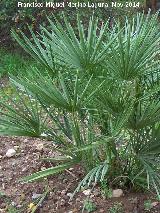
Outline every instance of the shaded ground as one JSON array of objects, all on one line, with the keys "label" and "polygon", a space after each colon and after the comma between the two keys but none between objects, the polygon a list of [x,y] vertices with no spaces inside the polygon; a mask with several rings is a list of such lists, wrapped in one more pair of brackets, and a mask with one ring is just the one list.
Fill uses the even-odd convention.
[{"label": "shaded ground", "polygon": [[[0,196],[0,212],[4,213],[11,212],[17,212],[15,211],[9,211],[9,207],[13,207],[13,208],[18,210],[18,212],[23,213],[31,212],[28,207],[30,203],[37,203],[35,197],[39,195],[44,193],[47,187],[48,187],[49,192],[44,198],[39,207],[36,211],[38,213],[75,213],[82,212],[83,202],[88,197],[81,192],[74,197],[73,201],[69,201],[70,192],[72,193],[77,185],[79,180],[83,175],[82,171],[79,166],[69,170],[68,169],[65,173],[57,175],[41,181],[27,184],[23,184],[18,180],[22,177],[30,174],[36,171],[42,170],[51,166],[51,163],[45,163],[39,159],[42,157],[53,157],[53,152],[55,156],[57,154],[52,151],[52,148],[50,142],[41,141],[36,139],[23,138],[16,138],[0,137],[0,193],[4,192],[5,196]],[[91,199],[96,205],[96,210],[93,212],[105,213],[110,212],[110,207],[113,207],[114,203],[121,203],[125,213],[133,213],[154,212],[160,213],[160,204],[156,203],[156,206],[149,211],[144,211],[144,201],[148,199],[152,199],[152,197],[148,195],[142,194],[125,193],[124,197],[111,199],[103,198],[98,188],[96,188],[91,195]],[[13,148],[17,150],[15,156],[8,158],[4,155],[9,148]],[[119,210],[114,213],[121,213]]]}]

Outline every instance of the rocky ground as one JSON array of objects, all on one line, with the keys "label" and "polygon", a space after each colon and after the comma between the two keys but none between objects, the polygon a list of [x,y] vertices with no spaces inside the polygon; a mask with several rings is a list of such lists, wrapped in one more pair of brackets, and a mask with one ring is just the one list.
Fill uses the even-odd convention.
[{"label": "rocky ground", "polygon": [[[37,182],[25,184],[20,181],[21,178],[37,171],[53,166],[52,163],[42,161],[41,158],[50,157],[57,155],[53,150],[51,143],[36,139],[31,138],[17,137],[10,138],[8,137],[0,137],[0,212],[5,213],[27,213],[31,212],[44,213],[75,213],[82,212],[117,213],[138,213],[149,212],[160,213],[160,203],[155,200],[153,195],[142,194],[125,192],[121,190],[113,191],[112,194],[112,198],[105,198],[98,186],[92,191],[89,189],[83,190],[79,193],[70,202],[70,198],[79,181],[83,176],[83,171],[79,166],[67,170],[62,174],[50,177]],[[84,209],[84,203],[87,210]]]}]

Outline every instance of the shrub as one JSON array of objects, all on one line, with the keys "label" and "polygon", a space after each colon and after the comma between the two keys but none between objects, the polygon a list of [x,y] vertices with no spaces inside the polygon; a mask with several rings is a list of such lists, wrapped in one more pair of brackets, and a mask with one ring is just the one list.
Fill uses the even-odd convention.
[{"label": "shrub", "polygon": [[38,64],[40,63],[35,62],[31,57],[20,52],[10,51],[4,49],[0,49],[1,58],[0,59],[0,78],[8,75],[11,74],[15,76],[20,75],[26,75],[27,71],[31,67],[36,67],[40,70],[43,69],[44,72],[44,68],[41,68],[42,67]]},{"label": "shrub", "polygon": [[[19,73],[17,72],[22,72],[22,70],[24,70],[28,67],[30,63],[28,62],[29,60],[27,57],[23,57],[21,56],[17,53],[15,53],[9,52],[3,49],[0,49],[1,58],[0,59],[0,77],[1,77],[9,73],[15,75]],[[36,63],[34,62],[32,62],[32,63]],[[32,58],[31,60],[33,61]]]},{"label": "shrub", "polygon": [[78,15],[77,20],[78,33],[77,34],[64,16],[65,28],[56,20],[54,22],[49,19],[50,27],[50,31],[42,26],[40,37],[36,37],[31,28],[32,41],[27,38],[25,34],[21,33],[21,38],[13,31],[13,36],[26,51],[48,71],[48,75],[44,75],[43,70],[33,69],[27,77],[12,77],[12,82],[20,91],[27,95],[24,99],[20,97],[20,103],[17,107],[10,105],[1,102],[0,135],[17,135],[41,137],[52,140],[60,154],[57,158],[47,160],[57,162],[56,166],[33,174],[27,177],[23,178],[23,181],[34,181],[62,171],[76,164],[81,164],[85,169],[86,175],[75,191],[80,190],[81,186],[90,186],[91,184],[106,181],[113,186],[118,185],[126,187],[133,186],[139,186],[145,189],[156,190],[158,196],[160,188],[159,161],[160,147],[159,143],[160,135],[160,105],[159,92],[160,88],[159,79],[159,46],[160,34],[157,22],[157,14],[153,16],[141,14],[137,14],[130,22],[127,17],[123,27],[121,22],[116,22],[112,29],[108,28],[108,23],[99,24],[98,19],[91,16],[88,27],[86,31]]},{"label": "shrub", "polygon": [[[53,11],[55,14],[59,14],[59,10],[55,10],[55,12],[52,8],[46,9],[48,8],[28,8],[22,7],[24,8],[18,8],[17,6],[18,2],[17,1],[3,0],[0,3],[0,8],[2,8],[0,12],[0,45],[4,46],[4,45],[10,48],[14,48],[16,46],[15,45],[11,40],[10,32],[12,28],[16,30],[18,32],[21,30],[25,31],[25,33],[28,33],[28,25],[35,31],[39,31],[39,26],[42,21],[45,25],[46,19],[46,15],[47,13],[49,17]],[[29,1],[23,0],[20,2],[27,2]],[[39,2],[46,2],[46,0],[43,0]]]},{"label": "shrub", "polygon": [[[47,28],[47,20],[46,15],[51,18],[52,14],[58,16],[56,17],[60,19],[62,10],[69,16],[71,21],[75,23],[76,19],[75,21],[76,8],[70,8],[66,6],[65,8],[55,8],[57,9],[49,8],[28,8],[22,7],[24,8],[18,8],[17,5],[17,1],[4,0],[0,0],[0,9],[1,7],[0,14],[0,46],[4,46],[4,44],[8,47],[13,48],[15,47],[15,43],[11,40],[10,32],[12,28],[16,30],[18,32],[22,29],[26,34],[30,33],[28,31],[28,25],[35,31],[33,32],[39,31],[39,25],[43,23]],[[106,18],[113,15],[114,13],[114,16],[121,16],[121,17],[125,14],[129,13],[133,13],[133,9],[135,10],[136,8],[127,8],[127,10],[124,8],[120,10],[115,8],[113,12],[111,8],[96,8],[95,13],[99,15],[100,16],[102,20],[106,20]],[[83,16],[84,20],[88,20],[90,15],[93,13],[93,9],[91,8],[80,8],[81,13]],[[42,0],[38,2],[43,2],[44,4],[47,0]],[[66,2],[66,0],[58,0],[61,2]],[[27,2],[29,1],[23,0],[20,1],[23,2]],[[72,0],[72,2],[77,2],[77,0]],[[95,2],[99,2],[98,0],[93,1]],[[83,2],[89,2],[85,0],[84,0]],[[100,2],[106,2],[104,0]]]}]

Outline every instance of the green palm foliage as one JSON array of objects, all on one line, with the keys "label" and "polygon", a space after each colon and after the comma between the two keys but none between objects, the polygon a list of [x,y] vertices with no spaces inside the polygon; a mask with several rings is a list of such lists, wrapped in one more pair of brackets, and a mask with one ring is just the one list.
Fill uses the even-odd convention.
[{"label": "green palm foliage", "polygon": [[[39,107],[39,104],[37,100],[32,98],[28,92],[26,91],[20,91],[18,90],[14,93],[16,93],[16,101],[14,97],[13,98],[5,93],[4,94],[7,99],[7,103],[0,101],[1,110],[0,111],[1,116],[0,121],[0,135],[8,135],[27,136],[29,135],[33,137],[37,137],[41,135],[41,134],[44,130],[47,123],[47,119],[48,115],[45,115],[43,109]],[[10,112],[9,114],[7,113]]]},{"label": "green palm foliage", "polygon": [[[71,25],[67,20],[64,15],[64,21],[63,25],[55,18],[54,22],[48,19],[51,27],[50,31],[43,27],[41,27],[41,34],[38,39],[31,29],[30,29],[32,36],[33,43],[22,33],[21,34],[23,41],[13,30],[12,34],[19,43],[30,55],[48,68],[55,72],[55,62],[62,66],[77,69],[90,69],[101,64],[104,59],[105,54],[112,43],[114,42],[118,35],[113,32],[109,34],[108,43],[105,45],[103,45],[103,39],[104,41],[106,31],[108,27],[108,23],[102,24],[100,27],[98,24],[98,20],[93,17],[90,19],[88,28],[86,31],[84,26],[81,22],[79,15],[77,17],[77,24],[78,32],[76,32]],[[64,27],[64,23],[65,25],[65,30]]]},{"label": "green palm foliage", "polygon": [[157,15],[150,15],[138,14],[130,20],[127,17],[124,24],[119,21],[115,22],[114,26],[111,30],[106,23],[99,23],[98,19],[91,17],[87,30],[77,15],[77,27],[75,31],[64,15],[65,28],[55,17],[53,21],[49,19],[50,31],[42,27],[41,34],[37,37],[31,30],[32,42],[22,32],[20,36],[13,32],[13,36],[28,53],[45,67],[45,72],[34,69],[30,69],[28,77],[12,77],[12,82],[22,92],[29,95],[17,109],[16,104],[9,105],[0,102],[1,106],[0,134],[11,135],[24,135],[42,137],[51,140],[55,145],[55,149],[59,151],[60,157],[53,159],[43,159],[56,163],[56,166],[36,173],[24,178],[23,181],[33,181],[62,171],[78,163],[84,167],[87,174],[80,183],[76,191],[80,190],[82,186],[94,184],[106,180],[110,183],[119,185],[120,181],[125,186],[139,186],[160,193],[160,170],[159,166],[160,152],[160,85],[159,52],[160,32],[157,20]]}]

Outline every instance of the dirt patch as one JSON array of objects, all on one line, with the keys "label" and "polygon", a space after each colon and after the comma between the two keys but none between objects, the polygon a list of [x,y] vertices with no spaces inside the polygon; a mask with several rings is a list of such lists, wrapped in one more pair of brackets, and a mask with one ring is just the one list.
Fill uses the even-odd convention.
[{"label": "dirt patch", "polygon": [[[19,181],[23,177],[40,170],[53,166],[50,162],[45,163],[39,159],[46,157],[52,157],[58,154],[53,151],[52,143],[41,140],[32,138],[16,137],[8,138],[10,137],[0,137],[0,192],[6,194],[0,197],[0,212],[9,212],[8,208],[11,206],[16,209],[21,213],[31,212],[29,209],[29,203],[31,207],[36,201],[37,197],[43,195],[47,187],[48,192],[36,211],[38,213],[75,213],[82,212],[84,200],[88,197],[81,192],[74,197],[72,201],[69,201],[70,197],[77,185],[79,180],[83,177],[82,169],[78,166],[66,171],[62,174],[50,177],[37,182],[25,184]],[[132,193],[125,193],[124,197],[111,199],[103,198],[98,187],[93,192],[90,197],[96,206],[96,210],[92,212],[103,213],[111,212],[108,210],[116,204],[114,203],[121,203],[125,213],[138,213],[149,212],[160,213],[160,205],[158,204],[149,211],[144,211],[144,201],[150,199],[154,201],[154,196],[144,194]],[[14,148],[16,151],[16,155],[10,158],[6,157],[6,153],[9,148]]]}]

